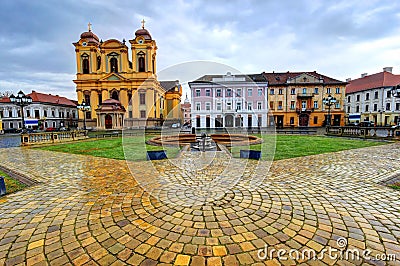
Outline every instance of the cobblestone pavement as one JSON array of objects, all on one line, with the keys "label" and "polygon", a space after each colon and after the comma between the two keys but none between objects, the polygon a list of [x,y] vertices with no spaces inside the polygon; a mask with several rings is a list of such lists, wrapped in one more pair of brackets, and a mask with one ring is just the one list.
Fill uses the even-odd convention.
[{"label": "cobblestone pavement", "polygon": [[[389,176],[400,173],[399,143],[381,146],[299,158],[278,161],[273,163],[267,174],[268,164],[261,163],[257,171],[265,177],[257,187],[250,178],[256,167],[254,160],[245,165],[238,159],[230,159],[223,153],[219,153],[204,167],[194,167],[190,157],[194,154],[183,154],[181,159],[153,162],[127,163],[122,161],[20,148],[3,149],[0,153],[0,164],[38,180],[40,184],[0,199],[0,265],[62,265],[66,264],[83,265],[153,265],[157,264],[194,265],[264,265],[292,265],[298,263],[313,265],[353,264],[394,265],[400,262],[400,192],[377,184]],[[347,260],[326,254],[329,247],[344,250],[370,250],[369,257],[357,260],[350,256]],[[281,250],[315,251],[319,259],[315,261],[306,258],[290,259],[287,253],[279,259],[272,249]],[[370,259],[379,254],[396,254],[397,261],[375,261]],[[263,260],[264,251],[267,244],[268,257]],[[177,165],[196,170],[181,170]],[[141,185],[131,176],[130,168]],[[224,168],[226,161],[230,161],[228,169]],[[235,173],[242,173],[243,177],[239,178]],[[215,179],[222,176],[221,180],[215,183]]]}]

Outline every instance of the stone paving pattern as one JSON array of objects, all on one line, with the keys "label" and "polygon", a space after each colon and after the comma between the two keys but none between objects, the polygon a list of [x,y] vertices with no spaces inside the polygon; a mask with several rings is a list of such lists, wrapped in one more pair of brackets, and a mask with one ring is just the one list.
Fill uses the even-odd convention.
[{"label": "stone paving pattern", "polygon": [[[302,263],[306,265],[375,265],[398,265],[400,257],[400,192],[377,184],[389,176],[400,172],[399,143],[380,146],[278,161],[273,163],[268,173],[269,164],[262,162],[256,167],[256,162],[250,162],[244,166],[239,159],[228,159],[224,153],[217,154],[209,166],[191,171],[184,171],[175,166],[187,164],[190,168],[190,153],[172,161],[129,163],[123,161],[29,149],[13,148],[0,150],[0,164],[18,172],[24,173],[43,183],[0,199],[0,265],[224,265],[290,265]],[[256,252],[267,244],[270,249],[312,249],[319,253],[326,247],[337,247],[336,241],[341,236],[348,240],[347,248],[370,249],[373,254],[396,254],[397,262],[331,260],[325,253],[319,261],[308,260],[300,261],[274,259],[262,262]],[[257,187],[248,179],[255,168],[266,177]],[[218,186],[208,186],[213,179],[221,174],[227,179]],[[224,172],[223,166],[229,160],[229,170]],[[132,169],[142,186],[131,176]],[[243,178],[239,179],[234,174],[243,172]]]}]

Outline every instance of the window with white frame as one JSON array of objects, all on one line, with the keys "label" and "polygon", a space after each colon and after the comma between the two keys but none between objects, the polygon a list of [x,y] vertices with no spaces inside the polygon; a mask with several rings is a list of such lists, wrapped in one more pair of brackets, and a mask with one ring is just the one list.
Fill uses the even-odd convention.
[{"label": "window with white frame", "polygon": [[208,111],[212,110],[211,109],[211,103],[210,102],[206,102],[205,105],[205,109]]},{"label": "window with white frame", "polygon": [[331,88],[327,88],[327,94],[330,94],[331,92]]},{"label": "window with white frame", "polygon": [[242,89],[237,89],[236,92],[237,92],[237,96],[240,97],[242,96]]},{"label": "window with white frame", "polygon": [[221,102],[217,102],[216,105],[216,110],[218,111],[222,111],[222,103]]},{"label": "window with white frame", "polygon": [[340,94],[340,88],[336,88],[336,94]]},{"label": "window with white frame", "polygon": [[252,88],[248,88],[247,92],[248,90],[248,97],[251,97],[252,96],[252,92],[253,92]]},{"label": "window with white frame", "polygon": [[257,108],[258,110],[262,110],[262,102],[258,101],[260,102],[257,102]]},{"label": "window with white frame", "polygon": [[196,89],[196,97],[200,97],[200,89]]},{"label": "window with white frame", "polygon": [[258,96],[262,96],[263,91],[262,88],[259,88],[258,91]]},{"label": "window with white frame", "polygon": [[231,90],[230,88],[226,90],[226,96],[228,97],[232,97],[232,88]]},{"label": "window with white frame", "polygon": [[318,101],[314,101],[314,108],[317,109],[318,109]]},{"label": "window with white frame", "polygon": [[226,109],[228,110],[232,110],[232,103],[230,102],[226,102]]},{"label": "window with white frame", "polygon": [[201,103],[196,103],[196,110],[199,111],[201,110]]},{"label": "window with white frame", "polygon": [[211,92],[210,89],[206,89],[206,96],[210,97],[211,96]]},{"label": "window with white frame", "polygon": [[293,109],[291,110],[295,109],[295,101],[291,101],[290,105],[290,109]]},{"label": "window with white frame", "polygon": [[216,95],[217,97],[221,97],[222,96],[221,89],[217,89],[216,91]]},{"label": "window with white frame", "polygon": [[247,110],[252,110],[252,102],[248,102],[247,105]]},{"label": "window with white frame", "polygon": [[297,89],[293,88],[291,90],[291,95],[295,95],[296,94],[296,90]]},{"label": "window with white frame", "polygon": [[237,102],[236,105],[236,110],[238,111],[242,110],[242,102]]}]

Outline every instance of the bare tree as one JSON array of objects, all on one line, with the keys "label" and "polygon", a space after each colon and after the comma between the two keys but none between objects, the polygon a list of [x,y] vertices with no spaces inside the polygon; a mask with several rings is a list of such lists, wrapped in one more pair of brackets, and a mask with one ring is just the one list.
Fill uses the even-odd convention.
[{"label": "bare tree", "polygon": [[12,96],[10,95],[14,93],[10,90],[3,90],[5,91],[0,91],[0,98],[3,97],[7,97]]}]

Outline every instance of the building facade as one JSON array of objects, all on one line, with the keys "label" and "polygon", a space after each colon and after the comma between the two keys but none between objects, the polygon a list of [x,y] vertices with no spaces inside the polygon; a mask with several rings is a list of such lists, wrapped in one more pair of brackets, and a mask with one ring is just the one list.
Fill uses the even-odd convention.
[{"label": "building facade", "polygon": [[[78,121],[78,114],[75,103],[73,101],[61,96],[41,93],[34,91],[26,95],[32,97],[32,104],[29,105],[23,108],[24,114],[25,126],[28,128],[44,130],[51,127],[56,128],[64,127],[67,128],[76,128]],[[9,97],[0,98],[0,116],[2,120],[2,126],[3,130],[12,129],[22,129],[22,123],[21,108],[15,104],[11,103]]]},{"label": "building facade", "polygon": [[346,83],[315,72],[301,72],[267,73],[263,72],[262,74],[268,82],[268,107],[270,112],[274,116],[269,119],[270,125],[276,125],[277,128],[294,127],[319,127],[327,125],[328,109],[330,108],[323,104],[323,99],[330,95],[336,98],[337,103],[330,107],[331,121],[330,125],[344,125],[345,117],[344,107],[345,97],[345,89]]},{"label": "building facade", "polygon": [[196,80],[189,83],[191,91],[191,123],[192,127],[200,128],[241,127],[246,128],[263,127],[267,127],[267,115],[268,111],[267,100],[267,94],[268,84],[265,78],[261,74],[247,75],[234,75],[228,72],[226,75],[206,75]]},{"label": "building facade", "polygon": [[[155,41],[144,27],[144,20],[142,27],[135,32],[135,36],[129,41],[130,45],[130,50],[124,40],[109,39],[105,41],[99,40],[98,36],[92,32],[90,25],[88,31],[81,34],[79,41],[74,43],[76,56],[77,73],[75,81],[78,103],[84,101],[91,106],[91,111],[85,112],[87,126],[103,129],[109,128],[105,125],[118,125],[112,120],[117,118],[111,113],[107,113],[108,108],[101,108],[103,102],[109,99],[113,99],[119,102],[124,111],[121,115],[122,127],[139,127],[160,125],[168,116],[167,106],[171,106],[172,110],[180,102],[181,90],[166,91],[157,79],[156,70],[157,63],[156,58],[157,46]],[[83,120],[84,112],[79,112],[80,124]],[[173,114],[172,119],[178,118]]]},{"label": "building facade", "polygon": [[371,121],[377,126],[386,126],[398,124],[400,115],[400,98],[393,97],[391,89],[400,84],[400,75],[396,75],[392,73],[392,67],[385,67],[383,71],[372,75],[362,74],[360,78],[352,80],[348,79],[349,83],[346,88],[346,109],[348,116],[347,123],[357,123],[367,121]]},{"label": "building facade", "polygon": [[188,98],[187,94],[186,93],[186,97],[183,104],[181,104],[182,116],[182,124],[186,126],[191,126],[191,104],[189,99]]}]

